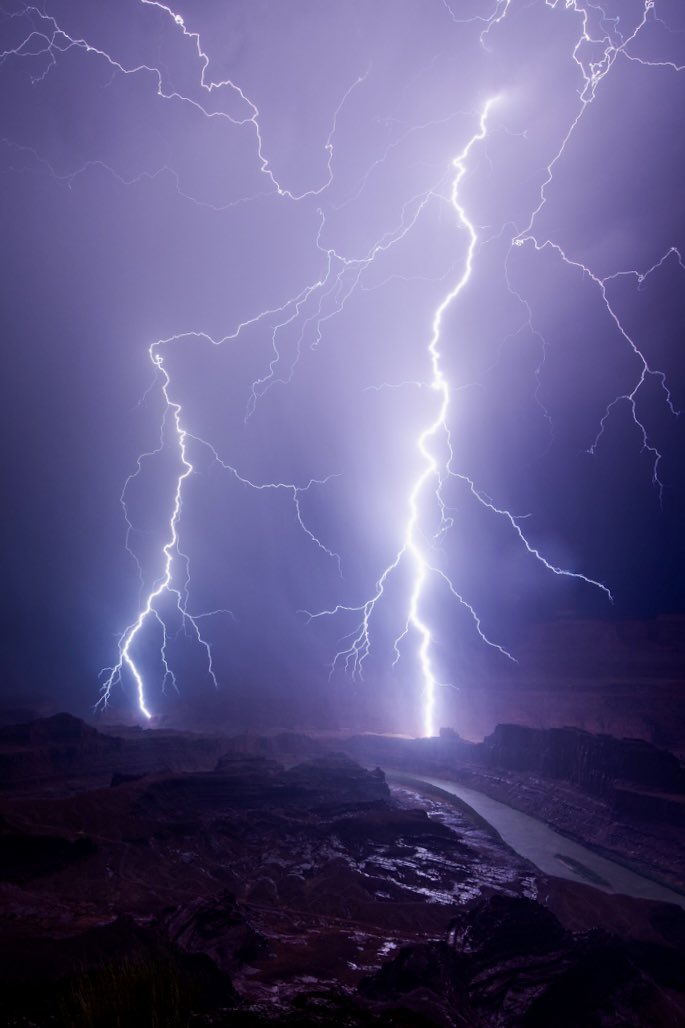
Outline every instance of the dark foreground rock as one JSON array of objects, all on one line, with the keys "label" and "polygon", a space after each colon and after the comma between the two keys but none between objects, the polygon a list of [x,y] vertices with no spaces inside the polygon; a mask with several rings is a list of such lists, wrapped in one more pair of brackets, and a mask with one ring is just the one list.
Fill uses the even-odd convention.
[{"label": "dark foreground rock", "polygon": [[0,825],[0,881],[22,883],[41,876],[50,874],[81,861],[93,853],[95,847],[91,839],[87,837],[72,839],[54,833],[49,835],[29,832],[13,832]]},{"label": "dark foreground rock", "polygon": [[[285,768],[270,758],[237,753],[220,760],[214,770],[125,777],[115,786],[70,795],[14,792],[1,799],[4,880],[0,880],[0,900],[5,916],[0,927],[0,950],[12,956],[0,964],[0,988],[9,1024],[153,1024],[129,1014],[141,993],[155,996],[168,1027],[207,1016],[206,1024],[314,1023],[375,1023],[375,1015],[356,995],[357,982],[404,944],[445,937],[454,906],[495,888],[514,895],[537,891],[531,868],[464,816],[450,810],[442,816],[434,804],[422,808],[393,799],[381,770],[367,771],[345,755],[327,754]],[[108,1021],[102,1010],[110,1006],[121,1019]],[[95,1013],[73,1013],[79,1002]],[[172,1011],[174,994],[185,998]]]},{"label": "dark foreground rock", "polygon": [[175,1028],[188,1024],[191,1015],[236,1006],[237,994],[228,978],[206,954],[191,954],[172,944],[159,933],[138,925],[131,917],[121,917],[109,925],[92,928],[65,938],[29,935],[18,928],[10,934],[12,946],[3,947],[3,1025],[52,1025],[77,1028],[121,1028],[125,1025],[157,1025]]},{"label": "dark foreground rock", "polygon": [[219,969],[228,973],[257,958],[266,951],[268,946],[266,937],[252,928],[247,922],[232,892],[226,891],[205,899],[199,899],[179,908],[172,913],[165,925],[167,934],[174,944],[187,953],[198,953],[208,955]]},{"label": "dark foreground rock", "polygon": [[294,739],[287,740],[288,766],[273,758],[281,755],[277,740],[253,755],[243,743],[216,761],[213,770],[124,772],[112,786],[81,791],[12,789],[0,796],[0,843],[4,841],[0,881],[0,992],[4,1023],[13,1028],[188,1026],[406,1026],[554,1026],[673,1025],[684,1022],[685,915],[677,908],[598,893],[589,886],[544,879],[467,811],[386,783],[382,770],[366,770],[348,756],[311,749],[307,759],[298,761]]},{"label": "dark foreground rock", "polygon": [[390,1016],[399,1004],[438,1025],[483,1028],[506,1026],[513,1028],[577,1028],[581,1026],[614,1026],[681,1025],[685,1016],[685,976],[682,952],[663,946],[629,943],[598,930],[578,935],[567,933],[555,916],[530,899],[495,896],[479,901],[455,919],[448,942],[406,946],[392,961],[360,983],[360,994]]}]

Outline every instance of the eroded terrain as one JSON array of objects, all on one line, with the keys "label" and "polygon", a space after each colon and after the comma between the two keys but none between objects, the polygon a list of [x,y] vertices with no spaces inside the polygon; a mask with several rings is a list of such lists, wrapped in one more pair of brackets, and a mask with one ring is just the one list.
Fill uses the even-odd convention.
[{"label": "eroded terrain", "polygon": [[[598,893],[594,888],[543,877],[466,809],[408,787],[389,787],[382,769],[368,770],[341,753],[299,754],[281,762],[226,743],[226,752],[207,770],[142,771],[140,753],[126,771],[119,751],[110,787],[86,788],[81,763],[79,785],[44,775],[36,786],[6,789],[2,798],[2,987],[8,1025],[212,1024],[449,1025],[675,1025],[685,1023],[685,913],[675,907]],[[85,733],[102,771],[102,745]]]}]

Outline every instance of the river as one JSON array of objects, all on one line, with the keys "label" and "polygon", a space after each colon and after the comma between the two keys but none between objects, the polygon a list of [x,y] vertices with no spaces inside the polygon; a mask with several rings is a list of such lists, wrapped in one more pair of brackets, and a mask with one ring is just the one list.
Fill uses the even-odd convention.
[{"label": "river", "polygon": [[423,783],[459,799],[496,830],[506,844],[546,874],[591,885],[603,891],[676,904],[685,909],[685,896],[672,890],[598,854],[558,833],[544,823],[528,815],[473,789],[449,780],[420,775],[389,773],[388,778],[400,784]]}]

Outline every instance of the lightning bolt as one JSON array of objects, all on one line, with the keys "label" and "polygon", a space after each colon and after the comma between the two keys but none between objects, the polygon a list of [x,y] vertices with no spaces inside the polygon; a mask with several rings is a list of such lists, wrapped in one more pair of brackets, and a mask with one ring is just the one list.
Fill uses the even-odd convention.
[{"label": "lightning bolt", "polygon": [[[453,526],[442,498],[442,486],[450,476],[462,481],[478,504],[506,520],[527,553],[553,574],[582,581],[601,590],[613,602],[611,590],[599,580],[551,563],[527,538],[520,523],[522,519],[492,501],[470,477],[454,470],[449,426],[450,386],[441,370],[440,349],[442,323],[445,312],[468,285],[479,240],[477,231],[459,199],[459,189],[472,148],[486,138],[488,114],[494,100],[490,100],[482,110],[478,130],[453,162],[457,172],[453,180],[451,201],[458,225],[467,233],[468,247],[462,275],[435,311],[428,351],[432,374],[430,386],[440,398],[436,417],[420,435],[417,444],[425,463],[409,494],[408,515],[402,545],[378,579],[372,596],[359,605],[339,605],[327,610],[306,613],[310,620],[345,613],[361,614],[357,628],[342,640],[347,645],[334,656],[331,671],[339,664],[361,678],[364,664],[371,650],[371,618],[384,595],[389,578],[407,558],[413,565],[413,578],[403,630],[394,642],[395,664],[400,658],[400,642],[412,631],[418,638],[418,658],[422,682],[424,735],[435,734],[435,702],[438,683],[432,655],[433,636],[422,607],[429,575],[437,576],[468,611],[482,640],[512,659],[511,654],[485,636],[478,614],[457,590],[449,577],[428,560],[422,540],[429,538],[421,508],[431,482],[435,482],[432,506],[439,508],[440,525],[433,542]],[[653,0],[645,1],[639,21],[626,37],[618,31],[618,19],[609,19],[602,8],[572,0],[564,4],[580,17],[581,29],[571,56],[581,74],[580,107],[545,172],[537,203],[525,228],[513,235],[505,264],[505,278],[509,289],[526,309],[526,324],[534,333],[532,309],[527,301],[511,287],[508,264],[515,249],[530,243],[537,251],[552,250],[562,261],[588,277],[600,293],[607,314],[638,361],[638,374],[632,389],[610,401],[589,450],[594,455],[612,411],[621,403],[627,404],[642,441],[642,447],[652,457],[652,478],[662,501],[664,485],[658,474],[662,457],[637,412],[638,393],[649,377],[659,381],[669,413],[678,415],[664,372],[651,366],[643,352],[625,328],[607,296],[608,283],[623,275],[633,275],[640,284],[672,254],[682,266],[681,252],[674,247],[647,271],[619,271],[602,279],[587,266],[570,258],[557,243],[535,237],[533,226],[545,203],[555,170],[586,111],[595,100],[599,86],[621,55],[644,64],[682,70],[675,62],[647,61],[628,52],[655,10]],[[479,19],[486,23],[479,39],[485,48],[488,34],[506,19],[510,11],[510,0],[498,0],[490,15]],[[542,357],[536,369],[535,398],[551,427],[551,417],[539,399],[540,377],[548,343],[536,332],[542,344]],[[592,33],[590,16],[600,11],[600,24],[609,30],[602,35]],[[441,466],[433,445],[440,439],[449,455]],[[597,60],[585,57],[584,50],[594,53],[598,46],[602,52]],[[454,22],[459,22],[447,0],[443,1]],[[547,7],[557,8],[557,0],[545,0]],[[378,388],[397,388],[392,383]]]},{"label": "lightning bolt", "polygon": [[[435,652],[437,642],[426,608],[430,583],[443,590],[466,611],[482,641],[512,661],[511,653],[487,636],[479,614],[440,565],[437,544],[455,525],[443,495],[448,481],[458,481],[481,508],[503,521],[529,557],[551,574],[581,581],[612,597],[609,587],[599,580],[551,562],[523,531],[523,515],[512,513],[455,466],[449,419],[456,394],[470,385],[450,383],[443,369],[444,318],[470,285],[483,231],[463,205],[462,186],[476,148],[485,149],[497,96],[482,105],[475,130],[436,182],[404,201],[396,221],[362,252],[348,253],[330,243],[324,198],[334,183],[336,134],[352,94],[363,88],[371,69],[356,76],[340,94],[322,145],[326,166],[322,179],[300,190],[288,188],[276,173],[264,139],[261,111],[237,81],[210,77],[210,59],[200,37],[173,8],[156,0],[139,0],[171,22],[190,49],[199,70],[196,93],[185,95],[167,85],[168,75],[153,63],[128,65],[86,39],[71,35],[46,11],[29,4],[7,17],[28,19],[29,29],[18,44],[0,53],[0,64],[15,58],[45,59],[42,71],[31,80],[43,83],[61,56],[73,50],[104,63],[114,74],[149,78],[160,100],[190,108],[199,117],[220,120],[231,132],[252,133],[256,168],[264,181],[264,191],[216,205],[188,192],[175,170],[167,165],[127,177],[100,160],[87,161],[69,173],[61,173],[35,149],[2,139],[6,148],[71,187],[77,177],[99,166],[125,186],[169,176],[180,198],[218,212],[268,195],[287,203],[317,205],[318,226],[312,242],[320,263],[318,272],[290,296],[282,297],[243,320],[219,338],[194,328],[154,343],[148,351],[164,406],[158,446],[141,454],[119,497],[126,526],[125,547],[137,563],[141,598],[136,616],[120,635],[115,664],[105,670],[98,706],[107,706],[113,688],[128,674],[134,682],[141,714],[149,720],[151,707],[138,649],[151,628],[161,634],[162,687],[178,685],[168,652],[174,620],[203,653],[209,681],[219,687],[210,644],[200,628],[203,619],[232,613],[223,609],[196,613],[190,609],[190,561],[180,542],[183,500],[195,469],[192,458],[198,447],[242,486],[267,494],[279,492],[289,495],[296,523],[312,545],[342,573],[342,558],[309,526],[302,512],[302,498],[337,476],[329,474],[299,482],[256,482],[222,457],[218,448],[189,429],[165,363],[165,349],[182,340],[224,346],[256,326],[268,330],[272,354],[252,383],[246,400],[245,421],[249,421],[270,389],[291,384],[306,347],[315,351],[323,341],[327,322],[339,316],[356,292],[380,289],[399,275],[367,287],[364,276],[381,256],[405,241],[431,203],[444,204],[465,244],[465,255],[443,277],[452,283],[434,311],[425,346],[426,381],[384,382],[368,390],[411,388],[429,391],[435,399],[433,414],[414,442],[421,466],[409,489],[400,544],[366,599],[317,611],[302,611],[309,620],[352,614],[356,626],[342,640],[331,664],[360,679],[372,648],[372,623],[392,577],[402,566],[411,578],[393,647],[393,666],[402,658],[406,640],[414,639],[421,686],[423,734],[435,734],[437,689],[453,683],[440,681]],[[552,419],[539,394],[548,342],[536,329],[532,305],[510,276],[518,253],[526,248],[560,262],[572,273],[583,277],[599,295],[609,325],[619,333],[635,362],[636,374],[631,388],[610,400],[587,452],[596,453],[609,420],[619,406],[627,407],[652,464],[652,480],[662,501],[665,484],[660,475],[661,455],[639,410],[639,395],[648,381],[657,382],[669,414],[679,416],[665,373],[654,367],[626,327],[611,294],[613,283],[630,276],[640,285],[672,258],[685,270],[681,251],[674,245],[647,269],[618,269],[603,277],[554,240],[541,235],[537,228],[556,171],[585,116],[600,94],[603,82],[619,59],[679,74],[685,67],[676,61],[647,59],[639,53],[639,38],[648,25],[659,21],[653,0],[644,0],[634,24],[623,32],[621,18],[611,16],[601,4],[572,0],[544,0],[545,6],[579,20],[570,57],[579,74],[578,108],[543,173],[539,192],[525,227],[505,226],[498,235],[511,231],[504,263],[505,285],[524,310],[523,324],[507,340],[527,328],[539,341],[541,356],[535,371],[534,397],[552,430]],[[129,513],[128,491],[145,467],[169,447],[176,453],[177,469],[156,579],[146,589],[144,571],[133,544],[137,530]],[[492,0],[486,14],[460,19],[453,0],[439,0],[452,23],[480,25],[480,45],[486,52],[516,10],[516,0]],[[458,112],[407,127],[366,170],[347,197],[331,207],[338,212],[358,199],[377,169],[406,141],[438,126],[451,133]],[[209,102],[213,94],[226,100],[225,109],[215,110]]]},{"label": "lightning bolt", "polygon": [[[180,404],[173,402],[169,396],[170,378],[164,367],[163,358],[154,345],[149,351],[151,360],[162,376],[162,391],[166,407],[165,418],[170,413],[181,466],[176,482],[167,540],[162,548],[163,566],[161,576],[147,596],[135,620],[124,631],[119,641],[119,658],[114,666],[103,670],[104,681],[98,706],[107,706],[114,683],[120,682],[125,667],[135,682],[140,712],[148,720],[152,715],[147,702],[143,676],[135,660],[132,648],[148,621],[153,620],[162,628],[161,658],[164,671],[164,682],[170,679],[175,686],[176,679],[167,659],[167,625],[159,610],[159,606],[164,598],[171,597],[184,627],[189,626],[206,655],[208,672],[214,686],[218,687],[209,644],[201,634],[197,616],[191,615],[186,606],[188,566],[188,559],[179,546],[179,526],[184,486],[194,469],[188,455],[188,437],[181,420],[182,409]],[[177,579],[176,569],[179,564],[184,568],[185,579],[183,587],[174,584]],[[145,457],[158,453],[159,449],[138,459],[138,469],[127,483],[137,474]],[[132,527],[127,515],[127,547]],[[125,491],[122,495],[122,504],[125,504]]]},{"label": "lightning bolt", "polygon": [[[103,681],[96,709],[107,707],[114,686],[121,683],[124,670],[130,674],[135,685],[140,712],[146,720],[152,718],[144,676],[135,656],[136,647],[151,622],[161,631],[160,658],[163,671],[162,687],[169,682],[177,689],[176,676],[168,660],[169,627],[163,606],[170,600],[184,630],[192,636],[205,655],[207,674],[215,688],[219,688],[210,646],[200,629],[200,620],[220,614],[233,615],[225,609],[192,614],[188,607],[190,561],[180,547],[179,535],[184,493],[194,468],[188,451],[191,441],[206,447],[216,462],[242,484],[258,491],[287,491],[291,496],[297,523],[309,540],[335,563],[341,575],[341,556],[328,547],[305,522],[301,506],[302,498],[313,486],[326,484],[334,475],[311,479],[304,485],[286,482],[255,483],[221,459],[215,447],[186,429],[181,405],[170,397],[171,382],[162,353],[163,347],[182,339],[206,340],[217,346],[237,339],[244,330],[267,319],[276,318],[272,336],[275,357],[268,374],[254,383],[245,418],[252,414],[258,398],[271,385],[278,355],[277,333],[297,317],[311,295],[341,286],[346,269],[353,268],[352,283],[338,302],[338,312],[374,255],[352,262],[328,250],[326,275],[280,306],[257,313],[218,341],[201,331],[184,332],[151,345],[148,355],[161,382],[164,410],[158,447],[139,456],[135,470],[126,480],[120,499],[126,525],[125,547],[136,563],[143,600],[136,617],[119,637],[117,662],[100,673]],[[333,181],[334,138],[340,114],[353,90],[362,84],[369,72],[357,77],[343,94],[335,110],[324,148],[327,156],[327,177],[320,185],[297,193],[280,185],[265,154],[258,108],[230,78],[216,82],[208,79],[209,58],[201,45],[200,34],[189,30],[182,16],[156,0],[139,0],[145,6],[154,7],[170,18],[193,47],[201,68],[199,86],[206,95],[223,89],[238,97],[246,112],[238,116],[208,109],[202,101],[165,88],[163,72],[158,67],[144,63],[128,67],[105,50],[65,31],[52,16],[30,4],[9,17],[29,19],[32,28],[16,47],[0,52],[0,64],[12,58],[45,56],[48,62],[40,75],[31,77],[34,85],[42,82],[54,67],[58,56],[75,49],[105,61],[114,71],[126,75],[151,75],[158,95],[163,100],[190,105],[205,118],[223,118],[235,128],[250,127],[255,135],[259,169],[282,200],[299,201],[322,195]],[[143,567],[131,544],[136,530],[129,516],[127,489],[142,472],[144,463],[162,453],[169,432],[179,461],[165,543],[161,551],[161,573],[145,595]],[[170,174],[179,195],[195,204],[221,211],[256,197],[242,197],[225,205],[209,205],[184,191],[177,173],[167,166],[127,178],[102,161],[90,161],[63,175],[35,150],[3,139],[4,145],[19,154],[29,154],[49,175],[71,187],[76,177],[99,166],[124,186]],[[379,250],[393,244],[393,237],[379,242]],[[322,299],[317,316],[310,320],[322,323]]]},{"label": "lightning bolt", "polygon": [[[436,693],[439,686],[450,684],[438,681],[433,654],[433,635],[423,608],[428,580],[432,575],[444,584],[452,597],[467,610],[482,641],[514,662],[512,655],[503,647],[488,638],[476,610],[463,596],[446,573],[434,565],[428,555],[425,540],[437,541],[452,525],[442,495],[443,487],[448,478],[456,478],[467,484],[471,494],[478,503],[507,521],[528,553],[547,570],[557,575],[577,579],[600,589],[611,599],[611,592],[603,583],[582,574],[553,565],[526,537],[517,518],[507,510],[496,506],[468,477],[452,470],[453,452],[448,418],[452,391],[442,369],[441,350],[443,322],[446,312],[468,286],[479,241],[478,231],[460,200],[460,187],[468,169],[468,161],[474,147],[487,137],[489,112],[497,100],[497,96],[486,102],[481,112],[477,130],[452,162],[456,172],[452,180],[450,203],[458,226],[468,239],[462,273],[435,310],[427,352],[431,373],[429,384],[438,401],[434,418],[421,432],[416,443],[423,461],[423,466],[408,495],[408,515],[400,548],[378,578],[372,596],[359,605],[340,605],[317,612],[303,611],[310,621],[343,613],[361,614],[357,628],[342,641],[349,643],[333,657],[331,672],[340,664],[354,676],[363,677],[363,666],[371,650],[371,619],[384,596],[389,578],[405,561],[411,565],[412,579],[403,626],[393,645],[395,665],[401,657],[400,644],[412,632],[418,639],[417,653],[422,685],[423,732],[427,737],[435,734]],[[439,517],[439,529],[431,533],[425,509],[426,500]],[[442,460],[436,452],[441,444],[448,458]]]},{"label": "lightning bolt", "polygon": [[326,484],[334,475],[311,479],[304,485],[287,482],[257,483],[240,473],[236,467],[222,460],[213,444],[186,430],[183,421],[183,406],[170,397],[171,381],[161,350],[171,340],[160,340],[149,348],[149,357],[161,380],[164,411],[159,446],[139,456],[136,469],[126,481],[120,498],[126,523],[126,548],[136,561],[142,590],[143,586],[143,568],[130,544],[134,528],[129,516],[126,494],[129,486],[141,473],[144,461],[159,455],[165,447],[165,437],[169,424],[180,467],[175,484],[166,540],[161,551],[161,574],[143,600],[136,618],[123,632],[118,642],[118,658],[114,666],[102,670],[101,675],[104,680],[96,707],[107,707],[113,686],[121,683],[124,669],[132,676],[135,685],[140,713],[148,720],[151,716],[144,676],[135,658],[135,646],[149,622],[156,623],[162,634],[160,657],[163,670],[163,687],[169,682],[177,689],[176,675],[169,663],[167,652],[170,629],[163,609],[165,601],[171,599],[175,613],[179,616],[182,628],[192,637],[204,653],[208,677],[215,688],[219,687],[209,642],[201,633],[199,621],[222,614],[235,618],[231,610],[221,609],[193,614],[189,609],[190,562],[188,556],[180,549],[179,526],[183,505],[183,496],[189,479],[195,470],[189,454],[189,444],[194,442],[205,448],[215,462],[228,472],[241,484],[257,491],[284,491],[290,495],[299,527],[313,544],[336,564],[341,575],[341,556],[327,547],[305,522],[301,506],[302,497],[314,486]]}]

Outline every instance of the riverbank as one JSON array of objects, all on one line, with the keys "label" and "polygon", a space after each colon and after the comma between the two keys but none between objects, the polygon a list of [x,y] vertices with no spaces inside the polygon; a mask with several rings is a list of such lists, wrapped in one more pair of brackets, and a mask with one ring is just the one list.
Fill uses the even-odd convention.
[{"label": "riverbank", "polygon": [[452,801],[456,800],[470,809],[496,832],[499,839],[545,874],[592,886],[605,892],[621,894],[654,901],[673,903],[685,909],[685,896],[652,879],[639,875],[621,863],[613,861],[557,832],[542,821],[473,789],[448,779],[388,771],[389,782],[426,789]]}]

